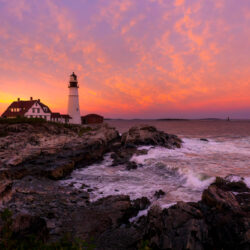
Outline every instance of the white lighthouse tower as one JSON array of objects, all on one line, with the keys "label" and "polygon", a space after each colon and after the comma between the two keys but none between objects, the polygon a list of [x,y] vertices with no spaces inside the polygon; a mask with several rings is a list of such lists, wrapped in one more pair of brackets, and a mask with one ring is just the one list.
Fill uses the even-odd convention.
[{"label": "white lighthouse tower", "polygon": [[75,124],[81,124],[81,120],[79,104],[79,99],[78,90],[79,86],[78,84],[77,77],[74,72],[73,72],[71,76],[70,75],[69,87],[68,85],[69,90],[68,105],[68,112],[69,116],[73,119],[70,119],[70,123]]}]

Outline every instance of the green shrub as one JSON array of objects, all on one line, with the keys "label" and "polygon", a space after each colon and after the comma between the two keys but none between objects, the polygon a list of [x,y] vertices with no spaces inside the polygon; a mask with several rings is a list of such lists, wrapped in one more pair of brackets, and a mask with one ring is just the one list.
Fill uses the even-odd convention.
[{"label": "green shrub", "polygon": [[79,136],[81,136],[85,133],[90,132],[88,131],[92,131],[92,128],[90,127],[81,127],[78,133]]},{"label": "green shrub", "polygon": [[138,250],[151,250],[151,248],[149,246],[149,241],[147,240],[142,240],[139,245]]}]

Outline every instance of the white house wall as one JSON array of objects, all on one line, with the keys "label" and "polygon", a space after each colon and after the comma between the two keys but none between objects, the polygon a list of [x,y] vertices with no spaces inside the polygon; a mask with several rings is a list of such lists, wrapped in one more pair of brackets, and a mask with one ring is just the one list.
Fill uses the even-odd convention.
[{"label": "white house wall", "polygon": [[[37,102],[35,103],[34,103],[32,107],[26,112],[24,116],[30,118],[42,118],[48,120],[50,120],[51,114],[49,113],[45,113],[43,110],[42,106]],[[39,113],[38,111],[37,109],[39,109]]]}]

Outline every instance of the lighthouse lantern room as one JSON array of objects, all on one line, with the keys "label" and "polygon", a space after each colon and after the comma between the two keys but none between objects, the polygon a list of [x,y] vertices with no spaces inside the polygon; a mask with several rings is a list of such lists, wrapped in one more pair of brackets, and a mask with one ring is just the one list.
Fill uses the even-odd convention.
[{"label": "lighthouse lantern room", "polygon": [[79,104],[79,100],[78,89],[79,87],[77,77],[74,72],[70,75],[69,87],[68,85],[69,90],[68,103],[68,112],[69,116],[73,119],[70,119],[70,123],[75,124],[81,124],[81,118]]}]

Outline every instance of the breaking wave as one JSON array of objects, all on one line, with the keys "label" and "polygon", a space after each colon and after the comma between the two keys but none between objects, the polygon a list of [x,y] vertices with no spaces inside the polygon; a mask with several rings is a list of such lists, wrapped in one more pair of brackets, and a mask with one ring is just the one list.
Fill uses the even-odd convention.
[{"label": "breaking wave", "polygon": [[[245,182],[250,185],[249,161],[250,155],[250,140],[241,138],[231,141],[202,141],[198,139],[184,139],[184,143],[181,149],[170,150],[162,147],[141,147],[138,149],[147,149],[148,153],[144,155],[134,156],[130,159],[143,167],[128,171],[124,165],[112,167],[112,159],[108,153],[101,164],[94,164],[86,168],[75,170],[69,179],[60,182],[64,185],[72,185],[76,188],[81,188],[89,191],[91,200],[95,200],[110,195],[124,194],[129,196],[134,199],[144,196],[148,197],[153,203],[157,203],[163,207],[167,207],[179,201],[198,201],[201,197],[202,191],[210,185],[214,180],[216,175],[224,177],[230,174],[237,175],[245,178]],[[160,197],[155,197],[155,192],[161,190],[166,194]]]}]

